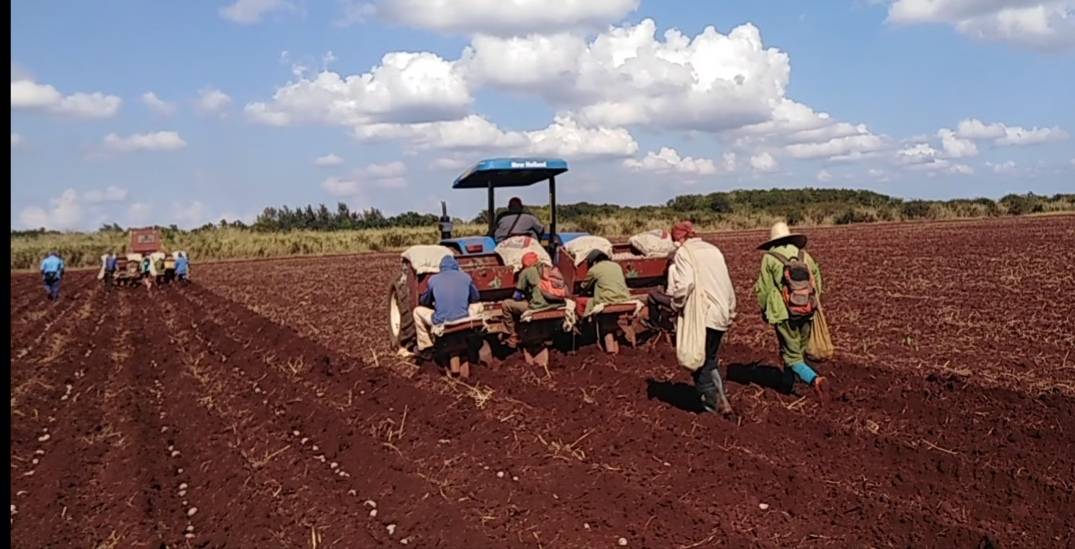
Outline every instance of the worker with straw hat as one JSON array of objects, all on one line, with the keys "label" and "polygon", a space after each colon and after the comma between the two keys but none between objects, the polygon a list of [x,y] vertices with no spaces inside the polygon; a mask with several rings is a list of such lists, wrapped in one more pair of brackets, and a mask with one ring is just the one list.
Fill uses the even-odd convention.
[{"label": "worker with straw hat", "polygon": [[820,399],[827,400],[827,378],[818,375],[806,362],[805,354],[813,316],[818,307],[823,287],[820,269],[815,261],[805,250],[807,239],[805,235],[792,233],[786,223],[778,222],[772,226],[769,240],[757,248],[766,252],[762,259],[759,277],[754,287],[764,319],[775,328],[785,369],[785,378],[790,389],[797,377],[813,388]]}]

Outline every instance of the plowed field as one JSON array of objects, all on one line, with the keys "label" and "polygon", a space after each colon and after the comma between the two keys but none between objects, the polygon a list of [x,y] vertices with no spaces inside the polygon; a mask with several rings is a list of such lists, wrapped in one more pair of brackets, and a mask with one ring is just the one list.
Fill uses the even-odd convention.
[{"label": "plowed field", "polygon": [[827,287],[826,310],[839,353],[818,369],[834,383],[830,405],[768,387],[778,361],[774,334],[760,319],[751,289],[760,257],[761,231],[717,234],[738,291],[739,317],[720,354],[729,393],[743,420],[737,425],[692,411],[691,389],[665,341],[609,357],[590,346],[569,354],[554,353],[549,371],[529,369],[517,355],[496,369],[478,368],[466,385],[397,359],[387,341],[384,292],[399,266],[395,254],[196,265],[190,287],[104,292],[90,271],[69,273],[60,303],[46,303],[36,275],[15,275],[11,284],[11,543],[13,547],[509,547],[880,547],[1071,547],[1075,542],[1075,301],[1075,216],[1028,219],[810,229],[810,249],[822,266]]}]

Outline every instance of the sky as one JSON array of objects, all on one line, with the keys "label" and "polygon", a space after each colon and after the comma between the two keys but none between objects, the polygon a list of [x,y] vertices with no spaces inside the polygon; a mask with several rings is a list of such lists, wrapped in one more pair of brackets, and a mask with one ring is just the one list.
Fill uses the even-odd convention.
[{"label": "sky", "polygon": [[[197,226],[222,219],[251,221],[266,206],[346,203],[353,209],[436,212],[442,199],[455,217],[473,217],[484,205],[484,192],[450,189],[453,178],[482,158],[510,156],[565,158],[571,171],[558,178],[557,199],[635,205],[661,203],[676,195],[746,188],[834,187],[868,189],[906,198],[1000,197],[1008,193],[1075,193],[1075,0],[728,0],[717,2],[662,0],[241,0],[186,2],[101,1],[64,3],[12,1],[11,100],[11,228],[94,229],[104,223]],[[529,203],[547,203],[546,186],[513,191]]]}]

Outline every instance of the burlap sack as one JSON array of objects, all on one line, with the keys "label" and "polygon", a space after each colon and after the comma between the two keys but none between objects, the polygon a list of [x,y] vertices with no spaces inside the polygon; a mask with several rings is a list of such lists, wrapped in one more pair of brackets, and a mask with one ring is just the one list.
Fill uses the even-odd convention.
[{"label": "burlap sack", "polygon": [[444,246],[436,245],[415,245],[402,252],[401,256],[409,261],[417,274],[439,273],[440,263],[445,256],[452,255],[452,250]]},{"label": "burlap sack", "polygon": [[516,236],[505,239],[497,245],[495,251],[501,258],[504,264],[512,267],[515,273],[522,269],[522,257],[529,252],[537,253],[540,263],[552,266],[553,264],[547,251],[542,248],[538,240],[528,236]]},{"label": "burlap sack", "polygon": [[645,257],[667,257],[675,251],[675,246],[669,234],[665,231],[656,228],[655,230],[649,231],[632,236],[629,240],[630,245],[637,250]]},{"label": "burlap sack", "polygon": [[812,359],[816,361],[824,361],[832,358],[835,351],[830,332],[823,311],[819,303],[818,309],[815,313],[811,321],[811,329],[810,336],[807,343],[806,354]]},{"label": "burlap sack", "polygon": [[606,254],[609,258],[613,258],[613,248],[612,244],[608,239],[598,236],[591,235],[579,237],[572,240],[565,245],[565,248],[572,257],[576,266],[580,265],[591,251],[598,250]]}]

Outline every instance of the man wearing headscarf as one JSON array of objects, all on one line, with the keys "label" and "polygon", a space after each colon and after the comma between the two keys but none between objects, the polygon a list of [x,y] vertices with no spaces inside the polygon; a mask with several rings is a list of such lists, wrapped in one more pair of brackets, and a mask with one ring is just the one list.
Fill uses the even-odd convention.
[{"label": "man wearing headscarf", "polygon": [[545,229],[543,225],[536,216],[524,211],[523,204],[520,198],[514,197],[509,200],[508,211],[499,217],[494,235],[495,242],[500,242],[511,236],[518,235],[530,235],[536,238],[541,236]]},{"label": "man wearing headscarf", "polygon": [[418,349],[420,353],[434,346],[431,332],[432,326],[460,320],[481,313],[482,308],[478,290],[471,277],[462,271],[452,255],[445,255],[440,263],[438,273],[429,278],[428,288],[419,298],[419,306],[415,307],[413,314]]},{"label": "man wearing headscarf", "polygon": [[[700,367],[684,364],[691,372],[704,409],[708,412],[717,412],[729,419],[734,417],[734,412],[725,393],[719,370],[717,357],[723,336],[731,326],[735,316],[736,300],[733,286],[722,252],[715,246],[697,237],[691,221],[681,221],[672,228],[672,238],[677,248],[668,272],[667,291],[674,308],[681,318],[688,313],[687,307],[700,307],[703,320],[703,326],[691,326],[684,322],[678,322],[677,330],[690,329],[704,329],[704,360]],[[677,332],[677,346],[692,339]],[[700,341],[702,333],[698,333],[693,340]]]},{"label": "man wearing headscarf", "polygon": [[517,346],[519,341],[516,331],[516,319],[528,310],[541,310],[553,306],[545,297],[540,290],[541,275],[538,255],[533,252],[528,252],[521,258],[522,268],[517,275],[517,281],[513,298],[502,301],[501,308],[503,315],[503,323],[508,334],[507,345],[513,348]]}]

